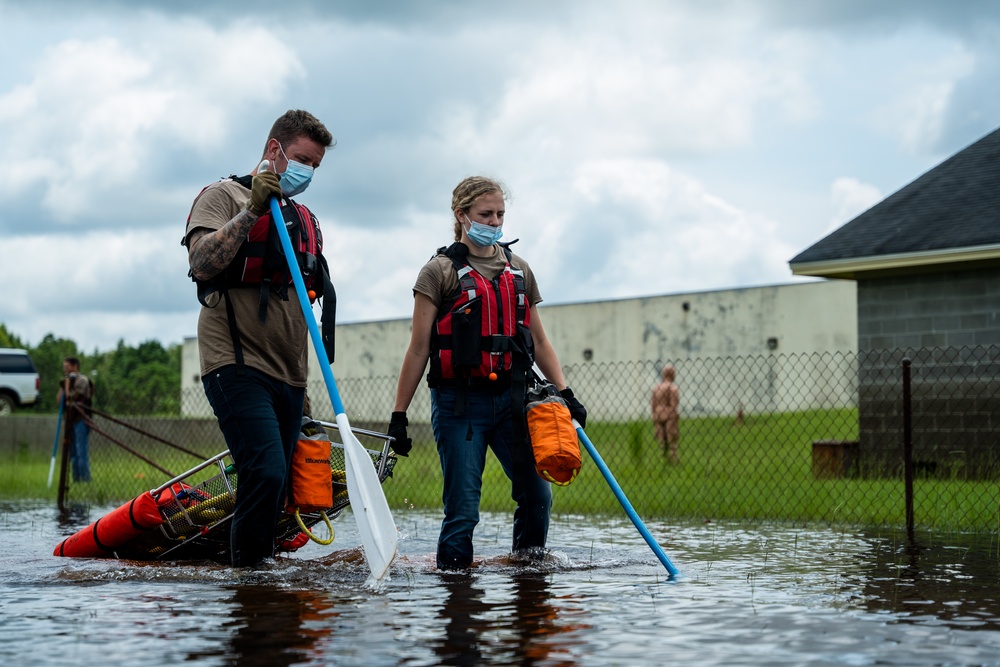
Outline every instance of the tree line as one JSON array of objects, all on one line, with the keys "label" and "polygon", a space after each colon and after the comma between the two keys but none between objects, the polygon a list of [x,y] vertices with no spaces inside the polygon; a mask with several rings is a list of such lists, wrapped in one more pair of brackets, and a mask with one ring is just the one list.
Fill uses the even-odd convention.
[{"label": "tree line", "polygon": [[164,348],[160,341],[150,340],[133,347],[119,340],[114,350],[101,352],[96,350],[89,354],[81,351],[73,340],[49,333],[35,346],[27,344],[0,323],[0,347],[27,349],[41,378],[40,395],[34,407],[24,408],[24,412],[53,413],[59,411],[56,397],[60,383],[64,377],[63,360],[69,355],[80,359],[82,372],[92,379],[95,387],[94,407],[113,415],[180,415],[181,344],[174,344]]}]

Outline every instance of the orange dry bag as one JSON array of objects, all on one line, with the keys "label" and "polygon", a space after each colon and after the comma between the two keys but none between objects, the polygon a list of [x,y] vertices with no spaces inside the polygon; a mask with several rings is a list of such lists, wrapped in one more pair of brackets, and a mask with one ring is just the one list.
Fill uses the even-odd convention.
[{"label": "orange dry bag", "polygon": [[529,393],[529,401],[526,407],[527,411],[528,432],[536,464],[536,469],[540,476],[552,483],[561,486],[569,485],[576,477],[581,467],[581,458],[578,437],[568,408],[565,402],[557,393],[553,385],[546,385]]},{"label": "orange dry bag", "polygon": [[332,472],[330,463],[331,451],[331,442],[324,432],[315,436],[300,438],[293,453],[290,490],[287,511],[293,514],[297,509],[301,512],[311,512],[333,508]]}]

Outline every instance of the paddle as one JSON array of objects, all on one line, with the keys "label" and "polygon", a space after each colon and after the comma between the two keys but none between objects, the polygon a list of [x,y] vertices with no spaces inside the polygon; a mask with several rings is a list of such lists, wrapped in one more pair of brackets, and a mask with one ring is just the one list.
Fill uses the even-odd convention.
[{"label": "paddle", "polygon": [[63,410],[65,402],[65,394],[60,399],[57,422],[57,426],[48,476],[47,488],[51,488],[51,486],[56,460],[60,434],[63,419]]},{"label": "paddle", "polygon": [[[311,305],[277,198],[271,197],[270,208],[299,302],[304,315],[335,414],[345,452],[347,484],[351,507],[357,523],[366,560],[376,581],[383,577],[396,554],[397,536],[395,525],[371,458],[353,433],[342,403],[333,373]],[[265,160],[257,171],[266,171],[268,166]]]},{"label": "paddle", "polygon": [[679,572],[666,554],[648,531],[598,452],[578,422],[574,418],[573,422],[579,438],[596,464],[627,514],[648,545],[672,577],[678,576]]}]

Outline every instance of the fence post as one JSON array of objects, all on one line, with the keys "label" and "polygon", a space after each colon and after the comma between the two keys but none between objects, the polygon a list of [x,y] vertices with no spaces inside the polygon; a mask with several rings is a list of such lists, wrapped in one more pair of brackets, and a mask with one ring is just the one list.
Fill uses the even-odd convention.
[{"label": "fence post", "polygon": [[73,425],[69,423],[71,410],[64,410],[63,417],[64,421],[62,425],[62,436],[60,444],[62,450],[60,464],[60,472],[57,499],[57,506],[60,511],[65,511],[67,506],[66,499],[68,488],[69,447],[70,439],[75,436],[71,431]]},{"label": "fence post", "polygon": [[906,525],[908,538],[912,543],[914,536],[913,483],[912,434],[911,360],[906,356],[902,361],[903,385],[903,447],[904,469]]}]

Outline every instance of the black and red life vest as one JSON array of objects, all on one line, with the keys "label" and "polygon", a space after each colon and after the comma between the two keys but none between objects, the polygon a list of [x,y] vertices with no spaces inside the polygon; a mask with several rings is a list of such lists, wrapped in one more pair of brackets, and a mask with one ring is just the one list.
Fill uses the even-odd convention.
[{"label": "black and red life vest", "polygon": [[[278,236],[272,233],[274,224],[270,211],[257,220],[233,260],[224,272],[226,287],[260,287],[262,294],[272,287],[286,294],[292,282]],[[306,287],[311,290],[322,289],[319,261],[322,256],[322,235],[318,221],[308,208],[291,200],[286,200],[281,209]],[[261,318],[265,319],[266,299],[262,303]]]},{"label": "black and red life vest", "polygon": [[533,362],[533,346],[530,331],[530,306],[527,302],[524,272],[511,266],[511,252],[506,244],[499,244],[507,258],[504,268],[494,279],[488,280],[469,265],[467,259],[468,247],[461,243],[456,243],[440,248],[437,253],[450,259],[458,275],[459,287],[451,297],[443,303],[431,335],[430,367],[427,379],[430,386],[487,386],[499,380],[499,386],[510,386],[513,376],[522,375]]},{"label": "black and red life vest", "polygon": [[[233,310],[227,295],[228,289],[243,288],[257,288],[260,293],[258,315],[261,322],[266,322],[267,307],[272,291],[282,300],[288,300],[288,289],[293,283],[272,215],[269,210],[255,222],[230,264],[221,272],[207,281],[198,280],[190,274],[198,289],[198,298],[203,306],[209,307],[208,298],[215,293],[221,293],[225,297],[230,330],[236,350],[237,364],[242,366],[242,353]],[[285,197],[281,210],[304,282],[312,300],[322,297],[322,337],[330,362],[334,360],[334,342],[336,295],[326,260],[322,253],[323,241],[319,220],[307,207]],[[250,190],[252,182],[252,176],[229,178]]]}]

